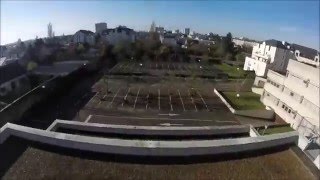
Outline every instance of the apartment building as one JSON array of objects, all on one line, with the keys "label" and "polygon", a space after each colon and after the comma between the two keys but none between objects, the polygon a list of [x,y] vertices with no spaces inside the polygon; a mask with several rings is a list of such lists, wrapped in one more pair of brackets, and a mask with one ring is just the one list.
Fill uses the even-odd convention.
[{"label": "apartment building", "polygon": [[267,106],[271,108],[281,117],[310,141],[316,142],[320,144],[319,117],[320,116],[319,95],[319,67],[299,61],[290,59],[287,69],[286,75],[280,74],[272,70],[268,71],[266,84],[264,86],[264,90],[261,97],[261,101]]},{"label": "apartment building", "polygon": [[236,46],[242,46],[240,47],[244,46],[248,46],[252,47],[258,45],[259,45],[259,43],[255,41],[240,37],[241,38],[233,38],[232,41]]},{"label": "apartment building", "polygon": [[124,26],[120,26],[113,29],[108,29],[103,31],[102,33],[102,37],[109,43],[113,45],[117,44],[121,42],[135,42],[136,37],[135,35],[135,31],[132,29],[128,28]]},{"label": "apartment building", "polygon": [[95,42],[94,33],[92,31],[84,30],[80,30],[76,32],[73,37],[73,42],[76,43],[90,43],[88,44],[93,45]]},{"label": "apartment building", "polygon": [[283,41],[279,41],[271,39],[272,40],[267,40],[260,44],[253,46],[252,56],[250,57],[246,57],[244,67],[243,69],[247,71],[255,71],[256,76],[261,77],[265,77],[267,74],[268,69],[281,73],[285,73],[287,68],[288,62],[290,58],[294,58],[293,54],[290,49],[290,45],[287,43]]},{"label": "apartment building", "polygon": [[107,23],[103,22],[99,23],[97,23],[95,24],[95,28],[96,34],[101,34],[102,32],[103,31],[107,29]]}]

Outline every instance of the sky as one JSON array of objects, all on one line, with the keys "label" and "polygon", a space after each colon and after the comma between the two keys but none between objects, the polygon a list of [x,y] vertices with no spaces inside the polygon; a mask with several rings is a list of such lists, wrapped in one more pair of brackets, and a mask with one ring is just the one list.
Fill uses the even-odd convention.
[{"label": "sky", "polygon": [[1,45],[9,43],[15,42],[20,38],[23,40],[34,39],[36,36],[41,37],[47,37],[47,24],[51,22],[56,35],[69,34],[73,34],[78,30],[82,29],[95,31],[95,23],[100,22],[106,22],[109,28],[113,28],[119,25],[124,25],[135,30],[149,30],[152,21],[170,30],[179,29],[183,32],[185,27],[190,27],[192,32],[207,33],[212,32],[220,35],[224,35],[231,32],[234,37],[246,37],[258,40],[276,39],[282,41],[299,44],[319,50],[319,0],[311,1],[209,1],[202,0],[200,1],[166,1],[162,0],[154,1],[149,0],[145,1],[95,1],[83,0],[79,1],[71,0],[21,1],[5,1],[1,0],[1,34],[0,38]]}]

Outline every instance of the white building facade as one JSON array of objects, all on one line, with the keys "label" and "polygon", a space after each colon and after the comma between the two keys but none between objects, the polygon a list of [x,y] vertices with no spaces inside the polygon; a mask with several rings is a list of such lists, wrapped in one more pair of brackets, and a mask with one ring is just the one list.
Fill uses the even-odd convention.
[{"label": "white building facade", "polygon": [[84,30],[80,30],[76,32],[73,37],[73,42],[76,43],[89,43],[90,45],[94,45],[95,41],[94,33],[90,31]]},{"label": "white building facade", "polygon": [[235,45],[243,47],[241,46],[248,46],[252,47],[258,45],[259,45],[259,43],[254,41],[251,41],[240,38],[233,38],[232,41]]},{"label": "white building facade", "polygon": [[293,128],[300,132],[300,133],[311,141],[313,140],[320,144],[319,118],[320,114],[319,95],[319,76],[320,74],[319,67],[312,66],[295,60],[290,60],[288,66],[286,75],[282,75],[270,69],[267,76],[267,83],[265,84],[263,93],[260,100],[267,106],[272,108],[277,114],[287,122],[291,124]]},{"label": "white building facade", "polygon": [[255,71],[256,76],[262,77],[266,77],[268,69],[278,72],[283,73],[285,73],[290,58],[294,58],[293,54],[290,50],[290,46],[286,42],[282,42],[275,40],[268,40],[260,44],[253,46],[252,56],[250,57],[246,57],[243,69],[246,71]]},{"label": "white building facade", "polygon": [[132,29],[122,26],[120,26],[114,29],[108,29],[102,32],[102,36],[109,44],[114,45],[123,42],[128,42],[132,43],[135,42],[136,36],[135,38],[135,33]]}]

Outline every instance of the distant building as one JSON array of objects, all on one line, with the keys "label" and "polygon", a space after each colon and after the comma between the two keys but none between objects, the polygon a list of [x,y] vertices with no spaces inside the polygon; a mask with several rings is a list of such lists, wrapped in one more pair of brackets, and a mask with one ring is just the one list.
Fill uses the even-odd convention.
[{"label": "distant building", "polygon": [[84,30],[80,30],[76,32],[73,37],[73,42],[76,43],[90,43],[88,44],[93,45],[95,42],[94,33],[92,31]]},{"label": "distant building", "polygon": [[95,26],[96,34],[101,34],[102,32],[103,31],[107,29],[107,23],[101,22],[103,23],[96,23]]},{"label": "distant building", "polygon": [[179,34],[180,32],[178,28],[176,31],[175,29],[175,33]]},{"label": "distant building", "polygon": [[54,33],[52,28],[52,24],[50,22],[47,27],[48,29],[48,38],[50,38],[54,37]]},{"label": "distant building", "polygon": [[236,46],[242,46],[240,47],[244,46],[248,46],[252,47],[258,45],[259,43],[255,41],[242,38],[233,38],[232,41]]},{"label": "distant building", "polygon": [[154,21],[153,21],[150,27],[149,33],[150,32],[155,32],[156,30],[156,25]]},{"label": "distant building", "polygon": [[190,28],[185,28],[185,33],[186,35],[190,35]]},{"label": "distant building", "polygon": [[165,30],[164,31],[164,27],[159,27],[161,26],[157,27],[156,28],[156,32],[160,34],[163,34]]},{"label": "distant building", "polygon": [[169,34],[160,35],[160,39],[161,43],[166,45],[169,46],[176,47],[178,45],[177,40],[177,36],[175,34],[167,33]]},{"label": "distant building", "polygon": [[117,44],[121,42],[135,42],[135,33],[133,29],[128,28],[124,26],[120,26],[114,29],[109,29],[105,30],[102,32],[102,36],[108,43],[113,44],[111,45]]},{"label": "distant building", "polygon": [[[268,71],[266,84],[264,86],[263,93],[260,100],[267,106],[273,109],[277,114],[308,139],[309,142],[315,141],[320,144],[319,118],[320,114],[319,93],[319,78],[320,74],[319,67],[314,66],[313,63],[307,64],[304,59],[298,61],[290,59],[287,69],[286,75],[283,75],[271,70]],[[308,60],[313,61],[313,58]]]},{"label": "distant building", "polygon": [[23,81],[28,81],[27,74],[26,76],[26,71],[23,67],[18,64],[18,62],[14,62],[3,66],[0,66],[0,96],[4,96],[11,92],[17,91],[21,88],[20,85],[21,85]]}]

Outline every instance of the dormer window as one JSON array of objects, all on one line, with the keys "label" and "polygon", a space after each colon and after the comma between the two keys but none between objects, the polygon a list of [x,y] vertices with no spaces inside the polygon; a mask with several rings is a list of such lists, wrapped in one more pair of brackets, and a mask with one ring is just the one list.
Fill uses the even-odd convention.
[{"label": "dormer window", "polygon": [[297,52],[294,54],[297,56],[299,56],[299,53]]}]

